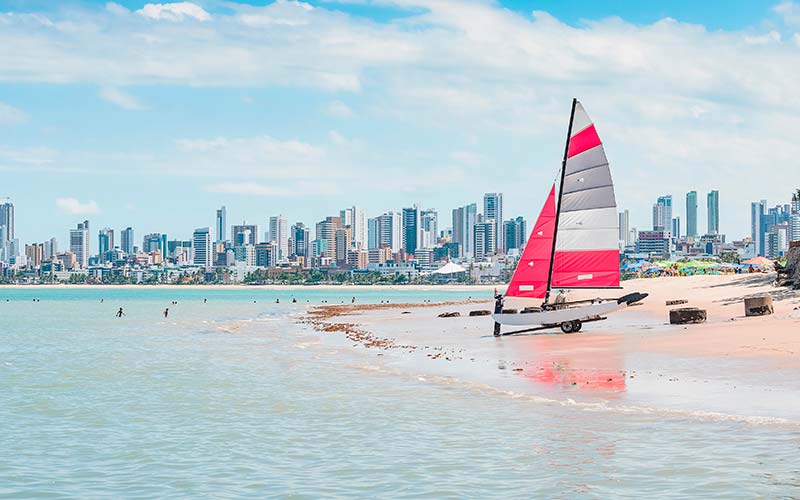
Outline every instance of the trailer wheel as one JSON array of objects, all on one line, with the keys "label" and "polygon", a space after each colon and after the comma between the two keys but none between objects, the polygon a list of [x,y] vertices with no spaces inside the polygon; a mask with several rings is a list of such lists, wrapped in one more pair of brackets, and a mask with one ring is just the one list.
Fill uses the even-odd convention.
[{"label": "trailer wheel", "polygon": [[565,321],[560,324],[560,327],[563,333],[572,333],[576,331],[574,322],[572,321]]},{"label": "trailer wheel", "polygon": [[574,330],[572,330],[576,333],[580,331],[582,327],[582,322],[579,320],[575,320],[573,321],[574,325]]}]

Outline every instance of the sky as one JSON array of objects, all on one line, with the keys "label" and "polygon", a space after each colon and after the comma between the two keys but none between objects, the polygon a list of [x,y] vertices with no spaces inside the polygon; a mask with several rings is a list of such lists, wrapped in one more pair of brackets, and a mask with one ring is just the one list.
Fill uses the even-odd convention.
[{"label": "sky", "polygon": [[630,209],[633,226],[648,230],[656,197],[672,193],[676,215],[683,217],[685,192],[699,191],[699,227],[706,230],[705,193],[720,190],[721,230],[732,239],[749,235],[749,202],[766,198],[770,205],[787,202],[800,183],[800,141],[796,140],[800,100],[800,3],[789,1],[525,1],[441,0],[197,1],[168,3],[19,0],[0,0],[0,165],[0,198],[10,197],[16,207],[16,236],[25,243],[53,238],[66,245],[68,229],[87,218],[95,229],[134,227],[138,238],[149,232],[166,232],[170,238],[189,238],[194,228],[212,225],[216,207],[226,205],[229,224],[247,221],[266,229],[269,216],[280,214],[311,225],[349,205],[364,206],[369,217],[415,204],[440,210],[440,226],[447,227],[453,207],[482,202],[483,192],[504,192],[504,216],[535,219],[560,165],[572,97],[578,97],[594,121],[608,153],[620,209]]}]

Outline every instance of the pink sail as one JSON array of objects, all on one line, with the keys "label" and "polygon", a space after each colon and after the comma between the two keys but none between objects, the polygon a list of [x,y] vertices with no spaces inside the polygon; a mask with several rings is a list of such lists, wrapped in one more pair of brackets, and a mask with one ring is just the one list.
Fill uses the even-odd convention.
[{"label": "pink sail", "polygon": [[506,296],[533,298],[544,298],[546,294],[550,262],[552,253],[556,214],[555,193],[555,185],[553,185],[545,203],[527,242],[514,274],[507,290]]},{"label": "pink sail", "polygon": [[611,173],[602,143],[594,126],[581,104],[575,100],[572,119],[572,127],[562,174],[562,188],[556,197],[554,185],[531,233],[506,294],[511,297],[544,298],[552,288],[604,288],[619,287],[620,281],[617,210]]},{"label": "pink sail", "polygon": [[618,229],[618,218],[613,184],[608,161],[601,141],[593,124],[580,102],[576,102],[564,176],[563,188],[559,194],[561,201],[556,238],[556,250],[551,283],[551,288],[595,288],[618,287],[620,283]]}]

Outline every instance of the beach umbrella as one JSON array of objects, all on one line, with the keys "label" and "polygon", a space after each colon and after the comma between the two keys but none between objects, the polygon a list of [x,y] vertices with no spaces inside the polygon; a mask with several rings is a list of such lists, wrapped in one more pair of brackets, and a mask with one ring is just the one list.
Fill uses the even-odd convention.
[{"label": "beach umbrella", "polygon": [[745,261],[744,260],[743,264],[762,267],[769,267],[773,266],[773,262],[771,260],[764,257],[759,256]]}]

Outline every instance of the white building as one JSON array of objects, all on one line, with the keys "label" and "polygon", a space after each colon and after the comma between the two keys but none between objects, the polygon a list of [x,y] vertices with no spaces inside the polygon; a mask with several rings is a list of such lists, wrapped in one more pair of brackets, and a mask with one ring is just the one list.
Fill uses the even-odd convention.
[{"label": "white building", "polygon": [[206,227],[204,228],[199,228],[194,231],[192,241],[194,257],[193,258],[193,264],[207,268],[211,268],[213,261],[213,251],[211,239],[210,229]]},{"label": "white building", "polygon": [[89,222],[88,220],[78,224],[76,229],[70,230],[70,250],[76,257],[76,263],[77,267],[84,269],[88,268],[89,251]]},{"label": "white building", "polygon": [[287,261],[290,254],[289,249],[288,221],[286,217],[282,215],[274,216],[269,218],[269,235],[268,242],[276,242],[278,249],[278,261]]}]

